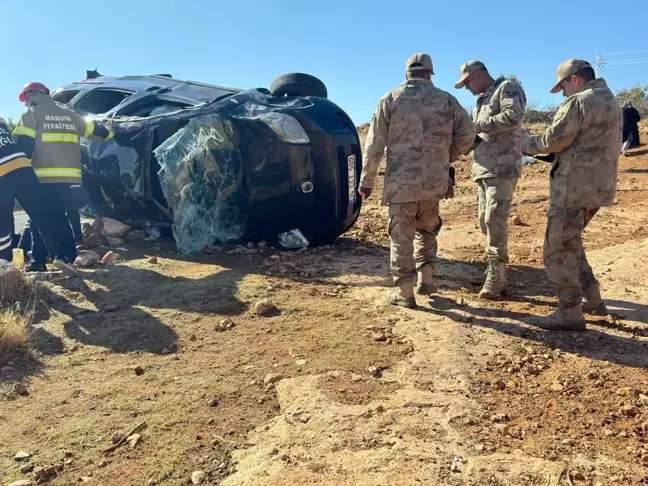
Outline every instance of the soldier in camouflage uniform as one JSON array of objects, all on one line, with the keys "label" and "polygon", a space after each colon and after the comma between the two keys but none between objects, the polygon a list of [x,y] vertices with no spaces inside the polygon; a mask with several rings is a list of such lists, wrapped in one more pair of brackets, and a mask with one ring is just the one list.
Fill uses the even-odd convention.
[{"label": "soldier in camouflage uniform", "polygon": [[521,151],[530,155],[541,154],[554,154],[550,176],[550,203],[544,247],[544,261],[548,276],[556,284],[559,303],[558,308],[552,315],[532,320],[534,324],[546,329],[585,330],[586,326],[583,312],[606,313],[599,286],[585,255],[582,239],[583,229],[601,207],[613,205],[616,190],[619,150],[622,137],[622,109],[604,79],[596,79],[594,71],[588,62],[578,59],[568,59],[557,68],[557,83],[550,92],[556,93],[562,90],[566,99],[559,108],[550,127],[541,135],[524,137],[521,141]]},{"label": "soldier in camouflage uniform", "polygon": [[[469,115],[452,95],[435,87],[431,80],[433,69],[431,58],[426,54],[416,54],[408,59],[406,66],[406,81],[382,98],[372,119],[366,142],[365,162],[361,177],[359,192],[362,197],[369,197],[386,147],[386,166],[383,203],[389,206],[388,232],[391,242],[391,271],[396,288],[389,291],[388,300],[391,304],[415,308],[414,285],[418,274],[417,294],[428,295],[436,291],[433,281],[433,274],[437,250],[436,238],[442,223],[439,213],[439,203],[451,189],[449,171],[452,163],[473,144],[475,133]],[[416,237],[416,258],[414,258],[414,241]]]},{"label": "soldier in camouflage uniform", "polygon": [[525,92],[519,83],[505,78],[493,79],[481,61],[470,61],[460,67],[461,79],[454,85],[457,89],[465,87],[478,97],[472,116],[478,136],[473,154],[472,179],[478,185],[478,205],[480,228],[486,239],[486,253],[488,264],[485,282],[479,296],[483,298],[492,299],[498,298],[506,288],[506,265],[508,261],[508,221],[513,197],[522,166],[522,155],[516,150],[517,132],[522,123],[527,102]]}]

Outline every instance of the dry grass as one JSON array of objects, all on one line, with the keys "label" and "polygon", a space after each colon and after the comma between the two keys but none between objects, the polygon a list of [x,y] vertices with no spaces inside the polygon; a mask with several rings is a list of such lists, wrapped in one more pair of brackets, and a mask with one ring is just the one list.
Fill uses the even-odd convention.
[{"label": "dry grass", "polygon": [[34,298],[37,293],[37,284],[25,280],[23,272],[9,270],[0,275],[0,356],[7,356],[11,354],[23,353],[29,350],[30,327],[34,316]]},{"label": "dry grass", "polygon": [[21,298],[25,291],[26,283],[23,273],[13,267],[8,267],[8,269],[0,268],[0,304],[12,304]]},{"label": "dry grass", "polygon": [[24,311],[21,309],[19,304],[16,303],[0,312],[0,355],[3,356],[23,352],[29,349],[29,330],[31,321],[33,314],[32,310]]}]

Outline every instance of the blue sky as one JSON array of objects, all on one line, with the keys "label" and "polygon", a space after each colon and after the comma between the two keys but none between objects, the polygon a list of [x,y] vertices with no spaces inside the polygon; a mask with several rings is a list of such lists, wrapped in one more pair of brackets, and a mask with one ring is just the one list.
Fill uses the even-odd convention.
[{"label": "blue sky", "polygon": [[[628,2],[549,0],[538,2],[505,1],[488,3],[469,0],[449,2],[415,1],[401,2],[371,1],[257,0],[220,1],[214,0],[110,0],[99,2],[34,0],[3,2],[0,25],[5,44],[0,82],[0,116],[17,117],[23,109],[16,96],[27,81],[38,80],[53,88],[84,77],[86,69],[98,68],[101,73],[112,75],[170,73],[176,77],[242,88],[267,86],[281,73],[299,71],[317,75],[328,85],[329,97],[347,111],[358,124],[369,120],[380,97],[403,80],[406,57],[417,52],[427,52],[432,56],[436,73],[434,84],[455,94],[464,106],[474,105],[474,98],[466,91],[453,89],[460,64],[470,59],[482,59],[493,73],[513,73],[522,80],[530,101],[559,104],[561,95],[549,95],[557,64],[570,57],[581,57],[593,62],[597,52],[608,53],[648,49],[645,27],[648,20],[648,1],[632,0]],[[639,83],[648,84],[648,64],[611,65],[602,72],[614,91]],[[631,55],[611,56],[607,59],[648,58],[648,52]]]}]

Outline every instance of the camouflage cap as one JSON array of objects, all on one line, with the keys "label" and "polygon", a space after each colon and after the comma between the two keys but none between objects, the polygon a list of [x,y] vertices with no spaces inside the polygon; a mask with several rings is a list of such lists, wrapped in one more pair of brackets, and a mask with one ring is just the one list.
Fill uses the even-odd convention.
[{"label": "camouflage cap", "polygon": [[432,61],[430,56],[425,53],[418,53],[409,57],[407,61],[406,68],[406,72],[419,71],[421,70],[426,71],[431,71],[432,74],[434,74]]},{"label": "camouflage cap", "polygon": [[455,85],[455,88],[459,89],[465,86],[465,82],[469,75],[481,69],[485,69],[485,65],[483,62],[476,60],[471,60],[461,66],[459,70],[461,74],[461,78],[459,80]]},{"label": "camouflage cap", "polygon": [[559,65],[556,71],[557,84],[551,89],[550,93],[556,93],[560,92],[562,88],[560,86],[561,82],[580,71],[583,69],[590,68],[592,67],[590,63],[584,60],[580,59],[573,58],[566,61]]}]

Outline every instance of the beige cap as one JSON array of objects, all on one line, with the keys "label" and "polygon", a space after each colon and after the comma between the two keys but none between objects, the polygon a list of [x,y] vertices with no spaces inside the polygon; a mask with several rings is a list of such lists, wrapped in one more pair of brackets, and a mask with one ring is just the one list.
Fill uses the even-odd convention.
[{"label": "beige cap", "polygon": [[408,58],[406,66],[406,72],[417,71],[421,70],[426,71],[431,71],[432,74],[434,74],[432,61],[430,56],[425,53],[418,53]]},{"label": "beige cap", "polygon": [[483,62],[476,60],[471,60],[464,64],[460,68],[461,77],[455,85],[455,88],[459,89],[465,86],[465,82],[469,75],[481,69],[485,69],[485,65]]},{"label": "beige cap", "polygon": [[556,71],[557,84],[551,89],[550,93],[557,93],[561,90],[560,83],[569,77],[584,69],[592,67],[590,63],[584,60],[572,58],[566,61],[559,65]]}]

